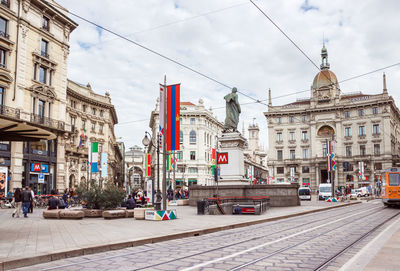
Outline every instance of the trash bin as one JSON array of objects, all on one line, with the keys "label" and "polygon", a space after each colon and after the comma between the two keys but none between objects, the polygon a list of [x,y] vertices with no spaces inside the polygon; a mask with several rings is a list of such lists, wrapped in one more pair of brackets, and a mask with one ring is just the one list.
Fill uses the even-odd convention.
[{"label": "trash bin", "polygon": [[200,215],[204,215],[205,213],[205,211],[206,201],[202,200],[198,200],[200,201],[197,201],[197,214]]}]

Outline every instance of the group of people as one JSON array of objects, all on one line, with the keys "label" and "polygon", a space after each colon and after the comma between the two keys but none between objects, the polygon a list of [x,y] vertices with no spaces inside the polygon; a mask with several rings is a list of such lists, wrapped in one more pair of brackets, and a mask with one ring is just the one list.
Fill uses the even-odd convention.
[{"label": "group of people", "polygon": [[12,196],[14,203],[15,209],[13,213],[12,212],[12,217],[14,217],[19,218],[21,214],[21,208],[23,213],[25,218],[29,217],[27,216],[28,212],[32,213],[33,211],[33,205],[34,193],[31,187],[26,186],[23,190],[19,188],[16,188],[16,189]]},{"label": "group of people", "polygon": [[184,190],[181,188],[176,188],[175,193],[174,192],[171,187],[167,190],[167,198],[169,201],[174,200],[174,194],[175,196],[175,200],[186,198],[190,197],[189,196],[189,192],[188,190]]}]

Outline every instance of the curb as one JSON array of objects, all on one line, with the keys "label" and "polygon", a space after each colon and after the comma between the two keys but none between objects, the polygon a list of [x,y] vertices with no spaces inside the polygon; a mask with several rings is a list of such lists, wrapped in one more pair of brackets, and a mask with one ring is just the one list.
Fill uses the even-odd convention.
[{"label": "curb", "polygon": [[352,202],[339,205],[333,206],[287,215],[246,222],[198,230],[188,231],[174,234],[158,236],[139,240],[129,241],[83,248],[79,249],[75,249],[53,253],[23,258],[17,258],[6,261],[0,262],[0,271],[29,266],[68,258],[92,254],[131,247],[139,246],[146,244],[155,243],[172,240],[183,238],[203,235],[224,230],[239,228],[262,223],[284,219],[308,214],[315,213],[332,209],[344,207],[357,204],[361,204],[361,202]]}]

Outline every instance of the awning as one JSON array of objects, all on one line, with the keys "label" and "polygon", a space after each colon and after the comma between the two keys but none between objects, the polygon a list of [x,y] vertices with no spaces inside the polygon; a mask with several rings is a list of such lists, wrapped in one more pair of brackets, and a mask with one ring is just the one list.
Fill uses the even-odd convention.
[{"label": "awning", "polygon": [[192,182],[196,182],[197,184],[197,180],[193,179],[189,179],[188,181],[189,183]]},{"label": "awning", "polygon": [[55,139],[56,135],[49,131],[32,125],[25,122],[20,122],[3,119],[0,119],[0,141],[37,141],[41,139],[50,140]]}]

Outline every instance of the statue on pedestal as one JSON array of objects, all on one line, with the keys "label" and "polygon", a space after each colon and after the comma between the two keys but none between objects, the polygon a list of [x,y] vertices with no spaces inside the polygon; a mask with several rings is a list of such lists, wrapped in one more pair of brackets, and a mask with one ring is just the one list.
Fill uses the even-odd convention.
[{"label": "statue on pedestal", "polygon": [[224,98],[226,102],[226,116],[224,126],[224,132],[230,132],[228,131],[237,132],[237,128],[239,121],[239,116],[241,112],[241,110],[240,105],[238,101],[237,88],[234,87],[231,93],[225,96]]}]

